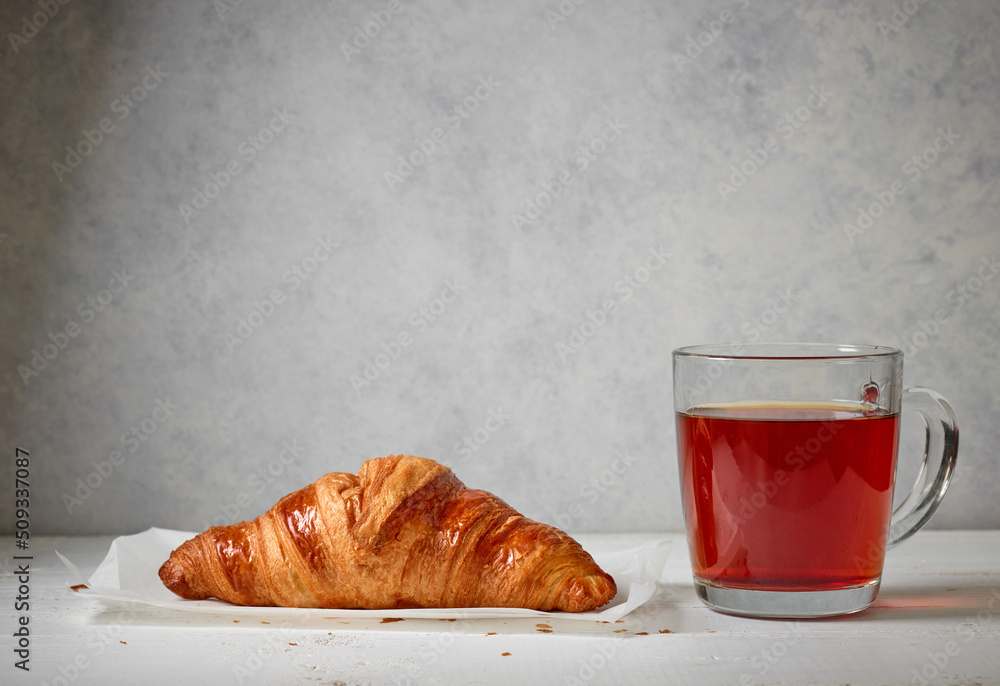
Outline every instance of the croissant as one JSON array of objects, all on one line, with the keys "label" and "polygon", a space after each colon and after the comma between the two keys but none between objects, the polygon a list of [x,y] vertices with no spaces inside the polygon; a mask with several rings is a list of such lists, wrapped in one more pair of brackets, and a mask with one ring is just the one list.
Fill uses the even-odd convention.
[{"label": "croissant", "polygon": [[576,612],[597,608],[609,602],[617,592],[615,582],[574,539],[554,527],[527,519],[490,492],[467,488],[450,469],[430,459],[399,455],[366,460],[358,474],[332,473],[283,498],[256,520],[211,528],[178,546],[159,570],[160,580],[174,593],[185,599],[218,598],[238,605],[358,609],[387,609],[425,607],[515,607]]}]

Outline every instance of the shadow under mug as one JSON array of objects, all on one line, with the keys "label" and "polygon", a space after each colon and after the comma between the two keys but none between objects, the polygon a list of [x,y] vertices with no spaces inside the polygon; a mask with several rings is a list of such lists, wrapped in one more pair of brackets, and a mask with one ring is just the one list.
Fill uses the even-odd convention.
[{"label": "shadow under mug", "polygon": [[[877,596],[886,550],[908,538],[926,523],[940,503],[954,472],[959,437],[955,415],[947,401],[933,390],[902,387],[903,352],[879,345],[788,344],[706,345],[681,348],[673,351],[673,386],[683,507],[695,586],[701,600],[717,611],[756,617],[821,617],[857,612],[869,606]],[[926,450],[916,484],[896,510],[892,508],[901,412],[915,410],[926,423]]]}]

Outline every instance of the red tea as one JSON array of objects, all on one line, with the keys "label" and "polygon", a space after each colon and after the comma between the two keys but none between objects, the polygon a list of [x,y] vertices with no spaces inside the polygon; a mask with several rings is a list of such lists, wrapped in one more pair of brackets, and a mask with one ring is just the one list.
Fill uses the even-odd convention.
[{"label": "red tea", "polygon": [[695,408],[676,415],[683,502],[694,574],[705,582],[739,588],[782,591],[836,589],[866,584],[880,578],[892,505],[899,415],[875,412],[855,403],[743,403]]}]

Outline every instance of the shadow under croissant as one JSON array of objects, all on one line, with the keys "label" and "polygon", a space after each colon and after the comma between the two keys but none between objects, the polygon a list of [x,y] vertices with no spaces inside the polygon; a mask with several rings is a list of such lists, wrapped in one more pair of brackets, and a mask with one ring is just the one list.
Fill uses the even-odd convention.
[{"label": "shadow under croissant", "polygon": [[477,635],[516,635],[553,634],[600,638],[655,634],[662,632],[649,627],[665,623],[661,620],[653,620],[649,613],[633,613],[616,622],[599,621],[560,620],[558,616],[513,618],[482,618],[462,617],[460,612],[450,619],[374,617],[352,618],[317,616],[310,611],[289,609],[287,616],[279,619],[272,614],[256,614],[240,606],[238,615],[195,613],[139,603],[107,602],[88,619],[91,625],[104,628],[109,636],[117,628],[132,626],[171,628],[225,629],[239,631],[275,632],[325,636],[342,632],[432,633],[443,632]]}]

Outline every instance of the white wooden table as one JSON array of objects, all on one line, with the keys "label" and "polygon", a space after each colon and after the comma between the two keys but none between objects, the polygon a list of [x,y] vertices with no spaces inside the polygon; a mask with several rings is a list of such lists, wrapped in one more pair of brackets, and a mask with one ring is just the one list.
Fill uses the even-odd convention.
[{"label": "white wooden table", "polygon": [[[52,552],[56,548],[89,574],[106,554],[112,537],[38,537],[31,539],[30,610],[30,674],[14,667],[19,585],[9,566],[0,571],[0,631],[4,636],[0,684],[83,684],[531,684],[828,684],[835,685],[1000,684],[1000,532],[924,532],[890,552],[879,600],[868,611],[844,618],[805,621],[755,620],[718,614],[700,605],[691,587],[685,543],[678,534],[656,598],[617,624],[552,620],[550,632],[539,631],[535,620],[408,620],[383,624],[378,620],[324,620],[297,626],[276,626],[253,620],[206,616],[142,606],[110,605],[69,590],[70,576]],[[578,536],[588,548],[595,549],[623,539],[646,540],[654,535]],[[17,551],[5,542],[1,552],[7,564]]]}]

